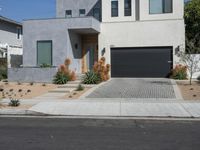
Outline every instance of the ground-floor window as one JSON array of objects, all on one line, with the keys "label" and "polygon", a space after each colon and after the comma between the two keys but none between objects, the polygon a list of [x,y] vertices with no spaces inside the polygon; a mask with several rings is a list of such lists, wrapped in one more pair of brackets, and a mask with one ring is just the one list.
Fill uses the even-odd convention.
[{"label": "ground-floor window", "polygon": [[48,65],[52,65],[52,41],[37,41],[37,65],[40,66],[44,64]]}]

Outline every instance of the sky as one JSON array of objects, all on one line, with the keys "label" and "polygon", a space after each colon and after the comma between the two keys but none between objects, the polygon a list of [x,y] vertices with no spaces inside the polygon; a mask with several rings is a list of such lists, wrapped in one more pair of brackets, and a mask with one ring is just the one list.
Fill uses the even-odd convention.
[{"label": "sky", "polygon": [[[17,21],[20,22],[23,20],[30,19],[49,18],[55,17],[56,12],[55,11],[56,7],[55,2],[57,0],[0,0],[0,15]],[[184,0],[186,1],[188,0]]]},{"label": "sky", "polygon": [[23,20],[30,19],[46,18],[50,18],[55,17],[55,1],[57,0],[0,0],[0,15],[17,21],[20,22]]}]

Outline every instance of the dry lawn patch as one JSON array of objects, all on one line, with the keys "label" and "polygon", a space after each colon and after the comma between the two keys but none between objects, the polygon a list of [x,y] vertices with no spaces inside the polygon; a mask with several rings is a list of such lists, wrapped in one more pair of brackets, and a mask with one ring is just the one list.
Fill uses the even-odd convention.
[{"label": "dry lawn patch", "polygon": [[7,83],[3,82],[0,82],[0,89],[3,89],[3,92],[0,91],[0,99],[2,98],[6,98],[11,99],[9,98],[20,99],[31,99],[38,96],[42,95],[53,89],[57,88],[57,85],[52,84],[34,83],[18,83],[12,82]]},{"label": "dry lawn patch", "polygon": [[188,82],[184,81],[177,81],[178,86],[181,92],[184,99],[187,100],[200,100],[200,82],[193,82],[191,86],[189,83],[189,80]]}]

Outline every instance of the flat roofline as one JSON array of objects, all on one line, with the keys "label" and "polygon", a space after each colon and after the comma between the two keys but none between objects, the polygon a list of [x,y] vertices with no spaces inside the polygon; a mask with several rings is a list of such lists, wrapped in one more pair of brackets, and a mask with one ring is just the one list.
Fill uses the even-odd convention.
[{"label": "flat roofline", "polygon": [[70,18],[62,17],[49,18],[45,18],[31,19],[26,19],[22,20],[25,22],[26,21],[32,21],[36,20],[34,21],[41,20],[52,20],[59,19],[57,20],[62,19],[68,19],[81,18],[92,18],[98,20],[96,21],[100,21],[95,18],[96,17],[90,16],[84,16],[82,17],[68,17]]},{"label": "flat roofline", "polygon": [[0,20],[14,24],[20,26],[22,26],[22,23],[16,21],[5,17],[4,16],[0,16]]}]

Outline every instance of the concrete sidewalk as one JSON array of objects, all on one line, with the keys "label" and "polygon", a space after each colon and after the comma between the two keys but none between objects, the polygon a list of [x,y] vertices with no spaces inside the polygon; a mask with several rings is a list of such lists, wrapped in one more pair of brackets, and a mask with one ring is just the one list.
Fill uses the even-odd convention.
[{"label": "concrete sidewalk", "polygon": [[101,117],[164,117],[187,118],[200,118],[200,102],[198,101],[188,102],[184,101],[168,100],[156,101],[158,100],[147,100],[119,99],[115,100],[103,99],[92,99],[88,100],[77,100],[59,101],[51,102],[53,101],[45,102],[41,102],[32,107],[28,111],[32,112],[36,112],[40,114],[53,115],[60,116],[91,116],[96,117],[94,116]]}]

